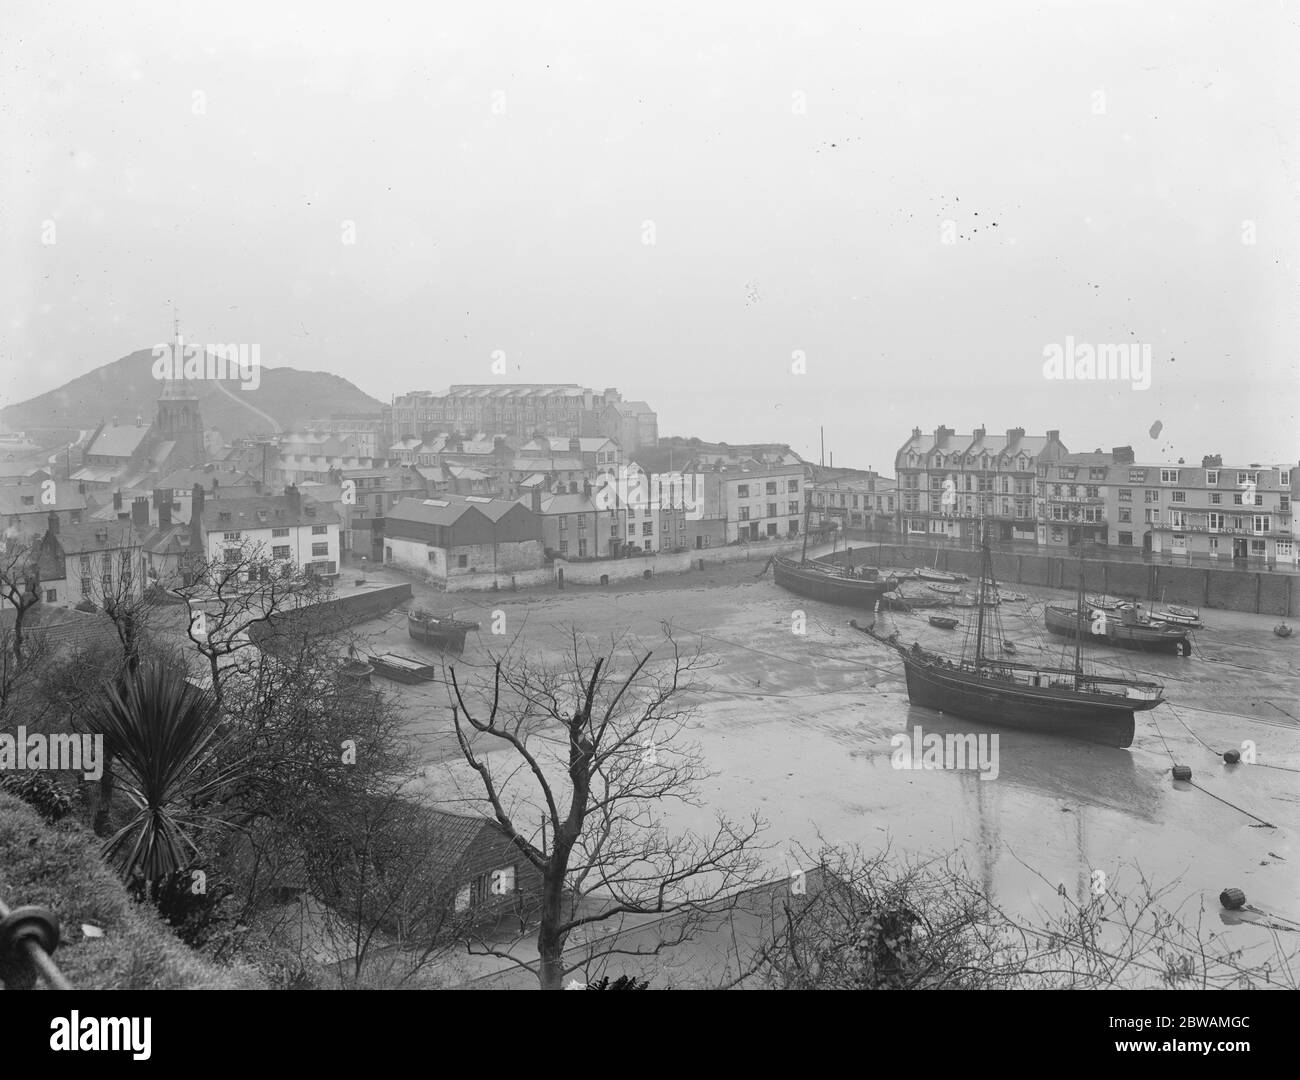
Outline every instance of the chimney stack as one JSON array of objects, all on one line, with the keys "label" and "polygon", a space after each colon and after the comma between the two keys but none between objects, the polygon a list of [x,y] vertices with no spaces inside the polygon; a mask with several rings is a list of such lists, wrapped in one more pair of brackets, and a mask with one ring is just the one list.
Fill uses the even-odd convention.
[{"label": "chimney stack", "polygon": [[285,494],[291,514],[295,517],[299,516],[301,512],[301,498],[299,490],[295,484],[291,484],[285,487]]},{"label": "chimney stack", "polygon": [[145,496],[138,496],[133,499],[130,515],[133,527],[144,529],[148,528],[150,521],[149,497]]},{"label": "chimney stack", "polygon": [[1113,463],[1118,464],[1125,464],[1132,465],[1135,460],[1135,454],[1132,446],[1122,446],[1118,447],[1113,447],[1112,452]]},{"label": "chimney stack", "polygon": [[172,524],[172,505],[173,495],[171,489],[155,489],[153,495],[154,506],[158,521],[158,529],[163,530],[169,529]]},{"label": "chimney stack", "polygon": [[541,484],[539,483],[533,486],[531,494],[531,507],[534,513],[540,513],[542,508],[542,493]]}]

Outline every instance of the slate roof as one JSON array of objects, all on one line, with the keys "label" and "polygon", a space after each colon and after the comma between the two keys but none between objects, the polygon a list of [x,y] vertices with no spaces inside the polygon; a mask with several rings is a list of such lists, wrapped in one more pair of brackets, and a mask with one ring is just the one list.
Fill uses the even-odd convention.
[{"label": "slate roof", "polygon": [[[54,493],[57,499],[50,505],[42,501],[42,489],[40,484],[17,484],[0,486],[0,517],[12,515],[42,513],[85,509],[87,505],[85,498],[70,483],[55,484]],[[25,496],[33,501],[29,505],[23,502]]]},{"label": "slate roof", "polygon": [[128,425],[105,425],[99,434],[87,448],[86,454],[129,458],[133,456],[151,432],[151,425],[137,425],[133,423]]},{"label": "slate roof", "polygon": [[[102,647],[121,649],[120,640],[112,621],[101,612],[84,612],[69,608],[53,608],[39,604],[27,617],[24,624],[25,635],[34,643],[39,643],[49,650],[47,655],[56,655],[66,651],[75,652]],[[10,609],[0,613],[0,625],[12,625],[14,612]]]},{"label": "slate roof", "polygon": [[[289,496],[262,495],[242,498],[221,498],[205,502],[202,518],[204,532],[336,524],[341,520],[337,512],[327,505],[301,495],[301,507],[297,513],[292,508]],[[317,507],[314,517],[306,512],[308,505]],[[258,511],[265,511],[264,518]]]},{"label": "slate roof", "polygon": [[491,521],[497,521],[520,503],[507,499],[455,495],[448,493],[432,499],[404,498],[387,512],[388,521],[408,521],[417,523],[437,525],[452,525],[471,509],[477,510]]}]

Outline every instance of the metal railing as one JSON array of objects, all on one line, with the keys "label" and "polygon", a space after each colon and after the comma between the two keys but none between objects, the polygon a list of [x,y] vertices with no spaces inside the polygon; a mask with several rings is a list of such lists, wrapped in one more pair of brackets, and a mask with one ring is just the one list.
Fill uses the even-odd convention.
[{"label": "metal railing", "polygon": [[0,901],[0,983],[6,989],[32,989],[39,975],[51,989],[68,990],[73,988],[51,958],[60,941],[60,927],[57,917],[48,909],[37,906],[24,906],[12,910]]}]

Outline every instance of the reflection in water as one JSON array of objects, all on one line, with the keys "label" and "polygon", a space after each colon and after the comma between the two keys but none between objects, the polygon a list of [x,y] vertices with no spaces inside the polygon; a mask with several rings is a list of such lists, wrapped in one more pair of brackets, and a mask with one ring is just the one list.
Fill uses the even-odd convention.
[{"label": "reflection in water", "polygon": [[1158,793],[1145,785],[1130,751],[1067,739],[990,726],[909,704],[906,723],[910,735],[919,726],[926,734],[998,734],[998,773],[996,781],[981,781],[974,771],[968,777],[978,787],[990,782],[1005,783],[1059,800],[1113,809],[1154,822]]}]

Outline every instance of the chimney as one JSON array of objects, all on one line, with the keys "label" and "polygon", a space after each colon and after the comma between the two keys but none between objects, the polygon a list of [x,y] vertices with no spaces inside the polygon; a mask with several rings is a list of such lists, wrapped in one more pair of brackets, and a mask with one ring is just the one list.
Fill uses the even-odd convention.
[{"label": "chimney", "polygon": [[138,413],[136,418],[135,425],[138,429],[143,426],[143,421],[142,416]]},{"label": "chimney", "polygon": [[48,515],[47,519],[48,523],[48,533],[58,536],[60,524],[58,515],[56,511],[51,510]]},{"label": "chimney", "polygon": [[1023,438],[1025,435],[1025,428],[1013,428],[1006,431],[1008,446],[1014,444],[1016,440]]},{"label": "chimney", "polygon": [[261,495],[263,487],[261,479],[255,479],[253,482],[253,488],[256,495]]},{"label": "chimney", "polygon": [[973,430],[973,435],[975,440],[981,440],[985,438],[986,434],[986,428],[982,426]]},{"label": "chimney", "polygon": [[171,489],[155,489],[153,494],[154,504],[158,520],[158,529],[163,530],[169,529],[172,524],[172,501],[173,497]]},{"label": "chimney", "polygon": [[1059,430],[1049,430],[1045,433],[1049,442],[1060,442],[1059,437],[1060,433]]},{"label": "chimney", "polygon": [[137,528],[148,528],[150,521],[150,511],[149,500],[147,496],[138,496],[133,499],[131,510],[131,524]]},{"label": "chimney", "polygon": [[912,437],[917,438],[921,437],[922,433],[921,429],[918,427],[914,427],[912,430]]},{"label": "chimney", "polygon": [[1135,454],[1132,446],[1121,446],[1112,448],[1112,459],[1115,464],[1126,465],[1132,465],[1135,460]]},{"label": "chimney", "polygon": [[120,489],[113,493],[113,507],[115,512],[119,513],[122,511],[123,505],[122,493],[121,493]]},{"label": "chimney", "polygon": [[950,437],[954,435],[954,429],[941,425],[935,429],[934,436],[936,443],[945,437]]},{"label": "chimney", "polygon": [[291,484],[285,487],[285,494],[291,514],[295,517],[299,516],[301,512],[301,496],[296,484]]},{"label": "chimney", "polygon": [[1203,455],[1202,462],[1202,468],[1222,468],[1222,455]]},{"label": "chimney", "polygon": [[190,523],[190,550],[195,553],[202,554],[204,550],[204,544],[202,532],[202,519],[204,507],[204,490],[201,484],[195,483],[192,493],[192,501]]},{"label": "chimney", "polygon": [[214,476],[212,482],[212,493],[214,497],[218,494],[219,482],[219,478]]},{"label": "chimney", "polygon": [[542,508],[542,492],[540,483],[533,486],[531,496],[531,508],[534,513],[540,513]]}]

